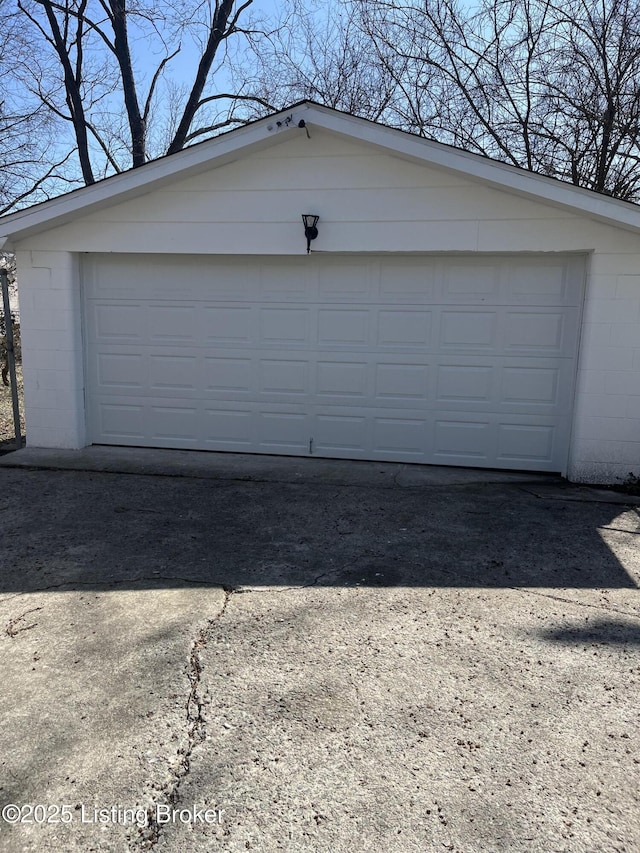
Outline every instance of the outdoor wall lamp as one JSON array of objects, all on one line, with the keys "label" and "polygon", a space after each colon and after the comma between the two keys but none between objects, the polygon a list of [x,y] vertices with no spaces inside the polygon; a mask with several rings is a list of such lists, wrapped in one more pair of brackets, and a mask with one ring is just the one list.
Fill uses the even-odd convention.
[{"label": "outdoor wall lamp", "polygon": [[316,239],[318,235],[317,223],[319,219],[319,215],[307,214],[301,214],[305,229],[305,236],[307,240],[307,253],[310,253],[311,241]]}]

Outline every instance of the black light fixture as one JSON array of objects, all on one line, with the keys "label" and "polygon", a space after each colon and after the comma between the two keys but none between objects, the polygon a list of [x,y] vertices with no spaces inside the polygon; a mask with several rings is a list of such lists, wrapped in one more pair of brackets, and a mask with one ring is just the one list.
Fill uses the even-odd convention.
[{"label": "black light fixture", "polygon": [[305,236],[307,240],[307,253],[310,253],[311,249],[311,241],[316,239],[318,235],[317,223],[319,219],[319,215],[307,214],[301,214],[305,229]]}]

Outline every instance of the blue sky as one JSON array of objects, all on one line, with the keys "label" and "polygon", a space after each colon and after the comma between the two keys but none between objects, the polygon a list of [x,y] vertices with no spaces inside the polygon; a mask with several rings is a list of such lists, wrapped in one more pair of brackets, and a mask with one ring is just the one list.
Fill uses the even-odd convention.
[{"label": "blue sky", "polygon": [[[189,85],[192,81],[198,61],[197,51],[192,45],[191,49],[185,42],[181,55],[172,61],[170,68],[174,79],[178,80]],[[255,16],[276,17],[283,9],[285,4],[276,0],[255,0],[246,12]],[[329,10],[339,12],[341,3],[337,2],[330,2],[330,0],[308,0],[305,9],[309,12],[315,10],[320,20]],[[468,9],[478,5],[478,0],[459,0],[460,6]]]}]

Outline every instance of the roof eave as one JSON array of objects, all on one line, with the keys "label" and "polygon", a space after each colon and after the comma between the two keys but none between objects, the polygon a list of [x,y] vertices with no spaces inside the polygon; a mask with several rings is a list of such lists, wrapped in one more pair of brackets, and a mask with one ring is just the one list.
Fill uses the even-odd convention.
[{"label": "roof eave", "polygon": [[420,137],[363,119],[334,111],[318,105],[317,109],[322,115],[322,121],[316,123],[328,130],[345,133],[344,121],[356,122],[358,126],[357,139],[392,150],[395,154],[409,159],[449,170],[461,176],[479,180],[500,190],[513,192],[529,199],[552,204],[574,213],[585,215],[603,222],[636,231],[640,231],[640,206],[514,166],[438,142]]},{"label": "roof eave", "polygon": [[171,182],[178,177],[185,177],[236,160],[250,149],[274,146],[282,135],[301,131],[297,124],[303,119],[310,128],[315,125],[329,131],[342,134],[385,150],[394,155],[422,164],[439,167],[468,178],[478,180],[499,190],[506,191],[636,233],[640,231],[640,206],[607,196],[548,177],[379,124],[311,102],[300,102],[278,113],[158,160],[0,219],[0,249],[6,249],[27,236],[56,227],[74,219],[79,211],[113,204],[133,196],[144,194]]},{"label": "roof eave", "polygon": [[[288,116],[292,110],[286,110],[281,113],[261,119],[248,125],[167,156],[149,162],[139,168],[130,170],[0,218],[0,249],[8,250],[11,245],[25,237],[62,225],[73,220],[80,211],[114,204],[132,197],[145,194],[172,182],[177,176],[187,177],[213,167],[217,167],[233,161],[250,149],[258,148],[263,149],[276,144],[281,133],[301,132],[293,122],[277,124],[279,116]],[[296,107],[296,114],[301,114],[309,109],[305,104]]]}]

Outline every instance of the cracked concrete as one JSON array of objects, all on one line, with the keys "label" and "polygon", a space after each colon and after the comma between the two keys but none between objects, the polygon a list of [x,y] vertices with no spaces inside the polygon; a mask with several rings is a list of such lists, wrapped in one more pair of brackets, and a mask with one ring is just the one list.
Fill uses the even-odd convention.
[{"label": "cracked concrete", "polygon": [[224,616],[233,590],[224,589],[224,600],[219,613],[208,621],[199,631],[191,646],[187,675],[190,687],[185,705],[187,743],[180,751],[179,761],[169,781],[160,789],[154,792],[148,799],[146,825],[138,829],[138,839],[130,838],[130,850],[151,850],[158,842],[162,829],[162,824],[158,819],[158,803],[176,807],[180,800],[180,786],[191,770],[191,758],[195,748],[205,740],[205,719],[203,715],[204,702],[200,692],[203,665],[202,657],[211,634],[219,620]]},{"label": "cracked concrete", "polygon": [[[12,827],[0,823],[0,849],[11,851],[132,849],[130,826],[89,823],[94,805],[145,808],[154,799],[160,802],[180,771],[182,757],[190,746],[185,707],[185,676],[192,625],[201,620],[201,606],[220,611],[225,593],[212,588],[196,600],[190,588],[140,589],[134,584],[127,590],[44,592],[27,596],[38,608],[37,623],[30,631],[4,637],[2,653],[3,725],[0,734],[0,799],[5,803],[70,804],[74,823]],[[15,600],[1,606],[3,622],[10,624]],[[88,805],[87,821],[82,824],[79,803]]]},{"label": "cracked concrete", "polygon": [[[3,701],[0,708],[0,804],[44,804],[47,823],[0,824],[1,853],[77,851],[256,851],[520,853],[634,852],[640,848],[638,727],[640,668],[640,517],[637,500],[544,477],[379,465],[317,464],[242,457],[235,471],[231,460],[210,455],[202,471],[188,454],[179,454],[174,468],[169,454],[109,454],[103,447],[97,456],[61,460],[25,457],[0,463],[4,488],[0,573],[0,652]],[[70,822],[53,821],[61,804],[70,806]]]}]

